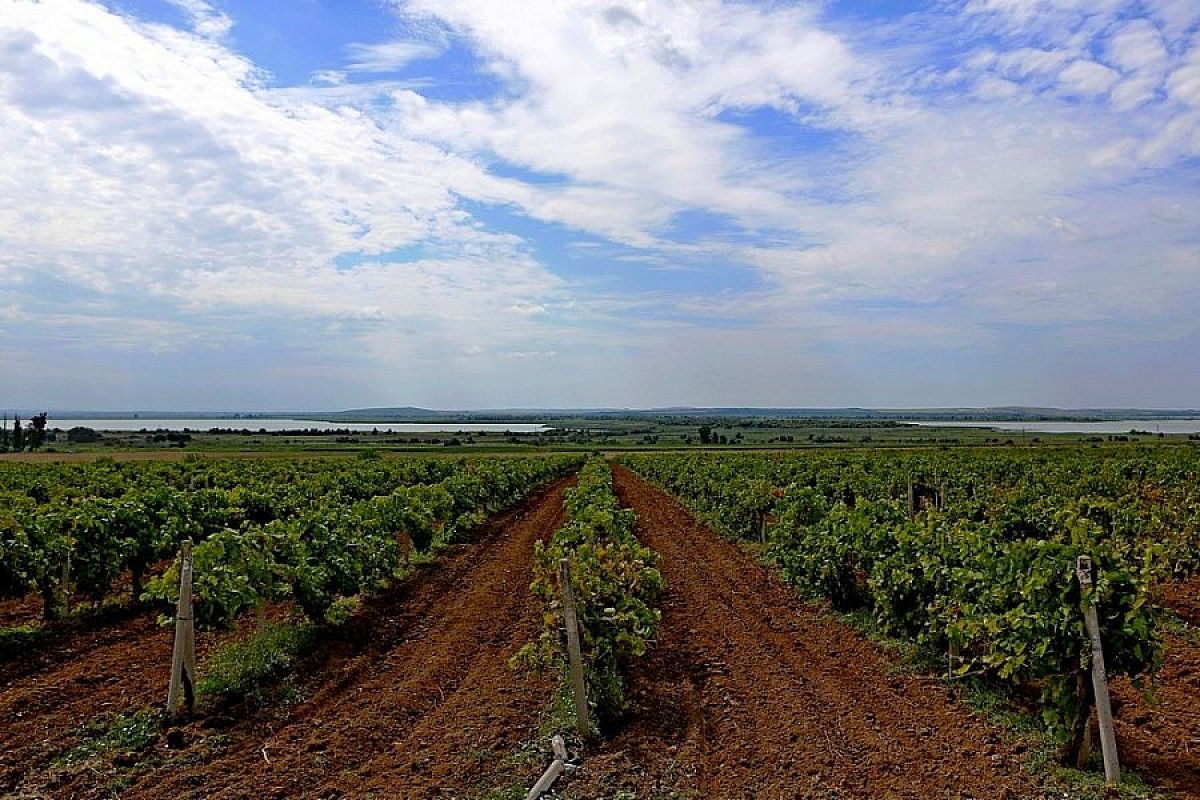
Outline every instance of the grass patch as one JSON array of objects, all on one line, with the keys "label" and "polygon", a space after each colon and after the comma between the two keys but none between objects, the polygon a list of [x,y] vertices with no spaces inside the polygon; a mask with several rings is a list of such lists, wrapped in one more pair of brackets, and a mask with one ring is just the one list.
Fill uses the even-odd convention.
[{"label": "grass patch", "polygon": [[157,740],[162,728],[163,714],[156,709],[145,708],[123,714],[104,714],[89,721],[85,727],[87,739],[55,760],[56,765],[71,765],[120,751],[141,751],[153,745]]},{"label": "grass patch", "polygon": [[1162,626],[1165,632],[1178,637],[1193,645],[1200,645],[1200,626],[1195,626],[1176,614],[1166,610],[1161,616]]},{"label": "grass patch", "polygon": [[0,629],[0,659],[9,659],[21,654],[48,635],[48,631],[40,625],[32,624],[8,627]]},{"label": "grass patch", "polygon": [[248,639],[230,644],[217,651],[206,660],[197,689],[200,696],[221,696],[235,701],[248,699],[260,703],[266,700],[282,681],[294,674],[298,661],[313,648],[316,642],[316,629],[312,624],[284,622],[265,626]]},{"label": "grass patch", "polygon": [[478,796],[478,800],[522,800],[528,795],[528,790],[517,785],[505,788],[490,790],[483,794]]},{"label": "grass patch", "polygon": [[1026,748],[1026,768],[1032,774],[1048,780],[1072,800],[1110,800],[1117,797],[1126,800],[1149,800],[1165,796],[1146,784],[1142,778],[1122,765],[1122,784],[1115,793],[1106,791],[1099,741],[1095,742],[1088,770],[1080,770],[1062,765],[1058,760],[1059,746],[1047,733],[1037,715],[1020,711],[1001,690],[977,678],[971,678],[954,682],[961,690],[960,698],[968,707],[984,716],[990,722],[1011,732]]}]

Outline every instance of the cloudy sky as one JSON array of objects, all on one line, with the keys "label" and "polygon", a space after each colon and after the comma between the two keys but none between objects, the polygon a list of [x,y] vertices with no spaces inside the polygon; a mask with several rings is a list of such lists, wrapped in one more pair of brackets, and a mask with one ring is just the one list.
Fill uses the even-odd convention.
[{"label": "cloudy sky", "polygon": [[103,409],[310,409],[412,404],[431,407],[725,405],[826,406],[1038,405],[1179,407],[1200,405],[1200,4],[1192,0],[858,0],[842,2],[722,2],[718,0],[0,0],[0,406]]}]

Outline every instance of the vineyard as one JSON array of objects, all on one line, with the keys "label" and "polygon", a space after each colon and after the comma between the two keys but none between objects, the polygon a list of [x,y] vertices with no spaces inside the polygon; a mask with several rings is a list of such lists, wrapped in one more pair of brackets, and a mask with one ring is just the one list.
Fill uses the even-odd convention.
[{"label": "vineyard", "polygon": [[528,489],[571,467],[574,458],[449,460],[451,459],[365,460],[350,465],[297,461],[266,463],[200,461],[143,466],[110,464],[43,467],[5,463],[0,504],[0,597],[16,597],[35,586],[41,596],[45,620],[58,619],[72,591],[96,603],[104,600],[119,577],[129,572],[132,598],[172,602],[178,586],[178,572],[171,568],[152,579],[143,593],[143,583],[150,566],[174,555],[184,538],[196,542],[198,621],[203,625],[227,625],[248,608],[269,601],[292,598],[310,619],[320,622],[335,600],[368,592],[395,571],[406,550],[426,550],[437,536],[445,542],[481,523],[489,515],[519,500]]},{"label": "vineyard", "polygon": [[[1192,701],[1200,683],[1200,648],[1194,615],[1200,559],[1200,459],[1192,448],[625,454],[614,466],[597,457],[415,458],[0,465],[0,718],[9,738],[0,761],[0,792],[19,797],[522,797],[547,762],[549,733],[566,734],[576,769],[554,785],[560,797],[1090,797],[1087,779],[1071,790],[1045,762],[1064,760],[1095,776],[1100,755],[1087,756],[1092,705],[1084,609],[1096,607],[1123,761],[1135,772],[1130,796],[1200,797],[1200,718]],[[177,551],[191,540],[202,698],[178,726],[162,720],[173,612],[181,579]],[[232,693],[211,678],[283,642],[291,648],[289,664],[264,670],[254,691]],[[971,709],[966,686],[1032,721],[1047,752]],[[583,733],[575,727],[567,618],[577,619],[580,668],[591,723]],[[1078,557],[1090,556],[1096,582],[1080,586]]]},{"label": "vineyard", "polygon": [[[1079,610],[1090,601],[1103,610],[1101,627],[1109,674],[1139,677],[1151,674],[1161,662],[1158,616],[1150,597],[1151,587],[1200,567],[1200,466],[1190,451],[1104,457],[1051,451],[1032,455],[886,455],[792,458],[746,457],[659,457],[627,459],[632,467],[686,501],[730,536],[765,540],[768,555],[786,578],[810,595],[826,598],[839,610],[867,609],[885,633],[911,639],[922,647],[951,654],[955,674],[982,673],[1016,686],[1039,686],[1044,719],[1061,735],[1085,723],[1091,704],[1079,659],[1088,642]],[[1087,597],[1073,577],[1080,555],[1090,556],[1101,577]]]}]

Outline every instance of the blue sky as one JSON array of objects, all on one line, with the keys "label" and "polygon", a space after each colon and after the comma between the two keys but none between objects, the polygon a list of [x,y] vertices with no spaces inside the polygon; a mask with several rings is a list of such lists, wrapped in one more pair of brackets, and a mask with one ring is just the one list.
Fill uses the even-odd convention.
[{"label": "blue sky", "polygon": [[934,0],[930,2],[722,2],[718,0],[373,0],[109,0],[0,1],[0,406],[126,409],[293,409],[396,405],[440,407],[726,405],[825,406],[1047,405],[1180,407],[1200,404],[1200,7],[1190,0]]}]

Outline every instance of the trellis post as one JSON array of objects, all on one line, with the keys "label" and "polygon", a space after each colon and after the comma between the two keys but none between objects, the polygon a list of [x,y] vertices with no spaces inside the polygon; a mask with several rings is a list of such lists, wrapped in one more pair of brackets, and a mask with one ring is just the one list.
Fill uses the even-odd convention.
[{"label": "trellis post", "polygon": [[[1089,654],[1092,681],[1100,733],[1106,785],[1112,788],[1120,784],[1120,769],[1101,640],[1097,609],[1094,600],[1090,600],[1085,610],[1085,623],[1089,637]],[[1081,591],[1085,596],[1093,585],[1092,562],[1090,556],[1079,556],[1077,562],[1077,576]]]},{"label": "trellis post", "polygon": [[568,558],[562,558],[559,563],[559,579],[563,600],[564,621],[566,629],[569,662],[572,679],[577,723],[577,732],[581,739],[587,738],[590,734],[589,715],[588,704],[579,636],[579,629],[574,596],[570,581]]},{"label": "trellis post", "polygon": [[186,707],[189,712],[193,709],[196,678],[196,666],[192,595],[193,562],[191,553],[192,541],[186,538],[180,545],[180,587],[176,615],[175,632],[167,706],[167,713],[174,722],[182,716],[179,707],[181,689]]}]

